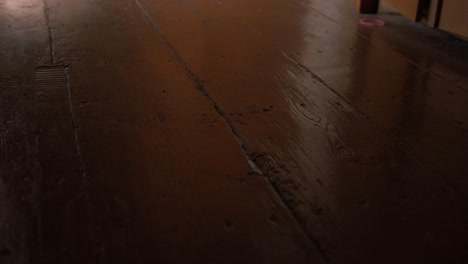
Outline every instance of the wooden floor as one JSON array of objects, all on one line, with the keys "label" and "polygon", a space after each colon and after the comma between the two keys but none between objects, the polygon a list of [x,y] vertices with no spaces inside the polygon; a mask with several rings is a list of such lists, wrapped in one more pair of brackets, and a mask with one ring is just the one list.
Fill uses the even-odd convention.
[{"label": "wooden floor", "polygon": [[0,263],[381,263],[468,263],[468,103],[468,43],[410,21],[383,7],[378,17],[388,22],[385,28],[360,27],[353,1],[343,0],[39,0],[0,0]]}]

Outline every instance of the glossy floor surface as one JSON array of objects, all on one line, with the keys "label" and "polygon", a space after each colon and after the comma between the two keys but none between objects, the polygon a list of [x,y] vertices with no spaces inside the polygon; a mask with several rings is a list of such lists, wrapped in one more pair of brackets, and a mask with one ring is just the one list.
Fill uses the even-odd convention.
[{"label": "glossy floor surface", "polygon": [[353,1],[337,0],[0,0],[0,263],[424,263],[468,263],[468,43],[412,22],[384,8],[378,17],[387,21],[386,28],[360,27],[357,22],[360,17],[353,9]]}]

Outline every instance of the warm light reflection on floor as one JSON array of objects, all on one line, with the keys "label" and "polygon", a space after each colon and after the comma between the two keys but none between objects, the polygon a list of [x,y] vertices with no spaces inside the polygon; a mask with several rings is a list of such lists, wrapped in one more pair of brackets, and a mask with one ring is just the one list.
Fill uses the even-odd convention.
[{"label": "warm light reflection on floor", "polygon": [[34,1],[28,0],[5,0],[4,2],[4,6],[7,10],[9,13],[14,14],[12,15],[18,14],[21,12],[22,8],[29,6],[27,5],[32,5]]}]

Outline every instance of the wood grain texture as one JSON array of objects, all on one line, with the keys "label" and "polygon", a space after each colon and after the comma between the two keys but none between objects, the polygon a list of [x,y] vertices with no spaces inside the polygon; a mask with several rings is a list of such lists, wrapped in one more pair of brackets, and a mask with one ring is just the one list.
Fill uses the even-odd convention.
[{"label": "wood grain texture", "polygon": [[279,0],[194,1],[148,0],[18,0],[0,0],[0,263],[366,263],[464,263],[468,259],[466,245],[468,215],[466,193],[468,187],[467,140],[468,45],[448,35],[418,25],[382,6],[378,17],[388,22],[385,28],[360,27],[353,1]]}]

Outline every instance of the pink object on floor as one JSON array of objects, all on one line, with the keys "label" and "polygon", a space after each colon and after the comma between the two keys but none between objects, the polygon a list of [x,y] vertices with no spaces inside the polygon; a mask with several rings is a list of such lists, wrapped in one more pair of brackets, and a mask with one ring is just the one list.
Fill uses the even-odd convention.
[{"label": "pink object on floor", "polygon": [[385,21],[381,20],[382,19],[372,18],[363,18],[359,20],[359,24],[362,26],[375,27],[382,27],[386,25]]}]

